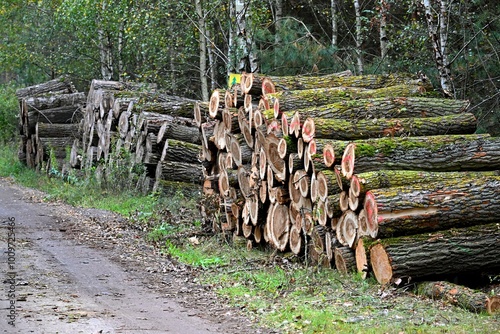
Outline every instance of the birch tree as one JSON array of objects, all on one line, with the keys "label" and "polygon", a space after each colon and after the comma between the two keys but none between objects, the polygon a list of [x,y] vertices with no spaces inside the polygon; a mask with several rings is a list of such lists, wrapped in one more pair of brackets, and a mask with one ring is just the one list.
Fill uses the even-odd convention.
[{"label": "birch tree", "polygon": [[433,0],[423,0],[423,3],[425,11],[425,17],[427,22],[429,38],[432,45],[434,58],[439,75],[441,89],[446,96],[454,96],[454,90],[451,78],[451,67],[448,58],[447,42],[448,40],[448,10],[449,2],[446,0],[436,0],[436,7],[440,7],[437,9],[433,8]]}]

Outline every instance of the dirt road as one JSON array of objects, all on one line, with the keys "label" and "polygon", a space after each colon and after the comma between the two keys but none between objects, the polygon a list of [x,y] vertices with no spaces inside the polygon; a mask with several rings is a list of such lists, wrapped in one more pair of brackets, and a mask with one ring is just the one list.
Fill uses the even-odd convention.
[{"label": "dirt road", "polygon": [[[43,194],[12,185],[8,180],[0,179],[0,271],[3,284],[0,293],[0,333],[217,333],[265,333],[265,330],[257,328],[235,310],[224,305],[209,288],[196,284],[193,273],[174,264],[159,254],[134,232],[124,226],[124,220],[118,216],[97,210],[79,209],[60,203],[47,203],[43,201]],[[115,239],[118,230],[121,238]],[[12,216],[16,221],[9,221]]]}]

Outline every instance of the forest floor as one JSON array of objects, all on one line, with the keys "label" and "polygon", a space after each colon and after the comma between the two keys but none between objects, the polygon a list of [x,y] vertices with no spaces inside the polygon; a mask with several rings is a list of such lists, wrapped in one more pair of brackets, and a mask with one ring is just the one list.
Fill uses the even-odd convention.
[{"label": "forest floor", "polygon": [[[123,218],[107,211],[77,208],[58,202],[45,202],[41,192],[12,184],[8,179],[0,179],[0,217],[2,221],[0,229],[0,270],[3,284],[0,293],[0,328],[2,333],[237,333],[270,333],[265,329],[259,328],[241,314],[239,309],[228,306],[211,289],[196,282],[190,268],[173,262],[144,240],[142,232],[131,228]],[[9,225],[8,217],[14,217],[15,221]],[[12,304],[15,312],[9,309]]]}]

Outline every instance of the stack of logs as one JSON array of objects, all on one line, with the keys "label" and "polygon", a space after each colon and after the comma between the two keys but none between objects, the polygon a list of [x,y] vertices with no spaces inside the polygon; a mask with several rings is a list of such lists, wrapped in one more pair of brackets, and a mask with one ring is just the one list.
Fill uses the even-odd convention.
[{"label": "stack of logs", "polygon": [[[324,76],[269,77],[242,73],[241,84],[228,90],[215,90],[211,96],[208,121],[204,122],[199,107],[193,110],[202,135],[205,170],[204,192],[218,197],[221,208],[213,228],[233,236],[234,240],[246,240],[247,249],[264,243],[280,251],[290,251],[316,264],[336,268],[342,272],[358,271],[364,277],[372,273],[381,284],[406,282],[435,275],[479,271],[498,273],[500,266],[500,228],[497,215],[500,210],[500,139],[484,134],[476,134],[476,118],[468,111],[469,101],[438,98],[425,77],[404,74],[353,76],[348,72]],[[499,309],[498,300],[482,296],[482,306],[493,311]]]},{"label": "stack of logs", "polygon": [[78,122],[82,117],[82,109],[85,104],[85,94],[77,91],[71,82],[67,77],[60,77],[41,84],[20,89],[15,92],[19,102],[19,130],[21,138],[21,143],[19,151],[19,159],[29,167],[49,171],[53,168],[59,170],[63,169],[68,147],[79,134]]},{"label": "stack of logs", "polygon": [[94,167],[95,174],[101,182],[114,182],[118,173],[128,173],[125,179],[138,189],[144,192],[159,189],[162,182],[175,181],[186,187],[199,187],[202,179],[201,166],[199,160],[201,149],[201,137],[192,117],[192,111],[196,101],[167,94],[157,90],[154,84],[93,80],[90,87],[82,121],[80,125],[82,136],[72,142],[70,161],[72,167],[90,170]]}]

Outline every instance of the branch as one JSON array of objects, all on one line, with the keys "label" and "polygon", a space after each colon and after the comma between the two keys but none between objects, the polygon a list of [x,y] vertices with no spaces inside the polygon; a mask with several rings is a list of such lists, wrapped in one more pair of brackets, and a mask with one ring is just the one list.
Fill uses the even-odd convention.
[{"label": "branch", "polygon": [[467,43],[463,45],[463,46],[457,53],[454,58],[450,61],[450,65],[454,63],[454,62],[458,57],[464,50],[466,48],[470,45],[469,44],[473,42],[477,36],[491,24],[495,21],[500,18],[500,16],[498,16],[489,22],[477,32],[474,35]]}]

